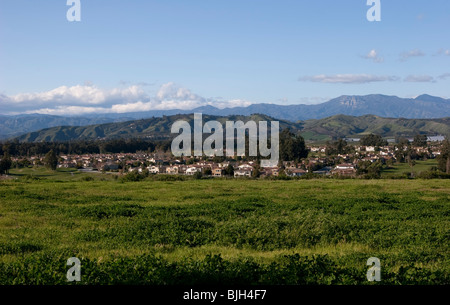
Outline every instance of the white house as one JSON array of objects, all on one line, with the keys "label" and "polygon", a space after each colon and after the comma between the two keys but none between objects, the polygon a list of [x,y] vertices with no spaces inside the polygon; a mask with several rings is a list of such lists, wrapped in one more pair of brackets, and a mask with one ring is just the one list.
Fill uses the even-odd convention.
[{"label": "white house", "polygon": [[197,167],[191,166],[192,167],[188,167],[186,170],[186,175],[193,175],[197,172],[201,172],[201,167]]}]

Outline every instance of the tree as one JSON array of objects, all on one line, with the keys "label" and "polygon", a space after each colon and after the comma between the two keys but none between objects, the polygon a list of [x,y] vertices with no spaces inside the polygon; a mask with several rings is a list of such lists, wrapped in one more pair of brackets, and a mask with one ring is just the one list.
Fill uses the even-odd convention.
[{"label": "tree", "polygon": [[227,176],[234,176],[234,168],[230,163],[225,169],[224,174]]},{"label": "tree", "polygon": [[358,163],[357,170],[357,174],[365,177],[368,178],[376,179],[381,178],[382,163],[379,160],[375,162],[367,161],[361,161]]},{"label": "tree", "polygon": [[398,147],[403,148],[409,146],[410,144],[409,140],[403,137],[399,137],[396,141],[398,143]]},{"label": "tree", "polygon": [[415,136],[412,144],[416,147],[426,147],[427,145],[427,137],[428,136],[419,134]]},{"label": "tree", "polygon": [[259,165],[257,165],[254,168],[253,172],[252,170],[252,178],[259,178],[261,174]]},{"label": "tree", "polygon": [[8,174],[9,172],[10,167],[11,169],[12,162],[8,153],[9,152],[5,152],[3,157],[0,162],[0,175],[4,174]]},{"label": "tree", "polygon": [[351,151],[351,147],[349,147],[347,142],[343,139],[341,138],[336,141],[329,143],[331,142],[327,142],[325,152],[327,156],[342,154],[348,153]]},{"label": "tree", "polygon": [[203,169],[203,175],[208,176],[212,176],[212,172],[211,168],[208,167],[208,168]]},{"label": "tree", "polygon": [[307,157],[309,152],[305,144],[304,138],[300,135],[296,135],[287,128],[280,133],[280,147],[279,145],[280,153],[280,159],[284,161],[288,161],[299,160]]},{"label": "tree", "polygon": [[52,150],[51,150],[45,155],[44,162],[45,166],[48,168],[53,169],[51,170],[56,170],[58,162],[58,159],[54,151]]},{"label": "tree", "polygon": [[411,169],[411,176],[415,175],[414,174],[413,172],[413,168],[416,164],[416,161],[409,155],[407,157],[408,166],[409,165]]},{"label": "tree", "polygon": [[360,143],[364,146],[384,146],[388,145],[388,142],[381,137],[380,135],[370,134],[361,138]]},{"label": "tree", "polygon": [[438,157],[438,162],[439,166],[438,166],[440,170],[449,174],[450,172],[450,143],[449,139],[447,139],[442,143],[441,153]]}]

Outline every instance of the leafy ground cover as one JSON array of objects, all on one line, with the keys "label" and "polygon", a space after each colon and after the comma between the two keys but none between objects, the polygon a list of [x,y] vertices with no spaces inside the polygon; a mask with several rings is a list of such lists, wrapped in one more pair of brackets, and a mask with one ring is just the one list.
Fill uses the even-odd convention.
[{"label": "leafy ground cover", "polygon": [[74,256],[82,260],[82,284],[200,284],[204,283],[281,284],[368,284],[366,277],[368,257],[379,257],[382,265],[382,284],[449,284],[449,230],[450,190],[448,180],[390,180],[354,180],[320,179],[283,181],[234,179],[226,180],[215,179],[176,181],[145,180],[137,182],[128,182],[95,176],[94,180],[72,175],[70,171],[57,173],[55,177],[44,176],[32,178],[27,174],[16,180],[0,181],[0,284],[66,284],[67,258]]}]

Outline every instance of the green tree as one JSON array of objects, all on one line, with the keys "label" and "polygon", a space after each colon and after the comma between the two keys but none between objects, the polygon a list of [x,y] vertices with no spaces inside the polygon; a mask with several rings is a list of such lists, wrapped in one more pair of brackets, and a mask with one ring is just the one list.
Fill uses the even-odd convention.
[{"label": "green tree", "polygon": [[1,158],[0,165],[0,175],[7,174],[9,173],[9,169],[11,168],[12,162],[10,157],[8,153],[9,152],[5,152],[2,159]]},{"label": "green tree", "polygon": [[426,147],[427,145],[427,137],[428,136],[419,134],[415,136],[412,145],[418,147]]},{"label": "green tree", "polygon": [[48,168],[53,169],[51,170],[56,170],[58,162],[58,159],[54,151],[52,150],[51,150],[45,155],[44,162],[45,166]]},{"label": "green tree", "polygon": [[412,155],[408,155],[406,159],[409,166],[410,166],[411,170],[411,177],[415,176],[414,175],[413,171],[413,167],[416,165],[416,161],[410,156]]},{"label": "green tree", "polygon": [[398,143],[398,147],[404,148],[405,146],[409,146],[410,144],[409,140],[403,137],[399,137],[396,142]]},{"label": "green tree", "polygon": [[336,141],[329,143],[331,142],[327,142],[326,144],[326,148],[325,152],[327,156],[349,153],[351,151],[351,147],[349,147],[347,142],[343,139],[341,138]]},{"label": "green tree", "polygon": [[439,164],[438,168],[443,172],[450,173],[450,142],[447,138],[443,143],[441,148],[441,152],[439,156],[438,157],[438,164]]},{"label": "green tree", "polygon": [[208,167],[208,168],[203,169],[203,175],[207,176],[211,176],[212,174],[212,172],[211,168]]},{"label": "green tree", "polygon": [[380,135],[370,134],[361,138],[360,143],[364,146],[384,146],[388,145],[387,141],[383,139]]},{"label": "green tree", "polygon": [[252,177],[255,178],[259,178],[261,174],[259,165],[256,165],[254,168],[253,172],[252,170]]},{"label": "green tree", "polygon": [[381,178],[382,163],[378,160],[376,162],[366,161],[361,161],[358,163],[357,170],[357,174],[366,177],[366,178],[377,179]]},{"label": "green tree", "polygon": [[227,176],[234,176],[234,168],[230,163],[225,169],[224,173],[226,177]]},{"label": "green tree", "polygon": [[193,176],[195,180],[196,179],[199,180],[197,179],[202,179],[203,175],[201,172],[195,172]]},{"label": "green tree", "polygon": [[309,152],[305,144],[304,138],[300,135],[296,135],[287,128],[280,133],[280,144],[279,148],[280,152],[280,159],[284,161],[290,161],[299,160],[307,157]]}]

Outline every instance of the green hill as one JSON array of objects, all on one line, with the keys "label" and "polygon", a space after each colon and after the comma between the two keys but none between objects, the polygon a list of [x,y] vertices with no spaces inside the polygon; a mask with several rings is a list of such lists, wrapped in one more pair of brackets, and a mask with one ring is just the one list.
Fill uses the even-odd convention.
[{"label": "green hill", "polygon": [[[443,135],[450,136],[450,118],[434,119],[414,119],[384,118],[372,115],[367,115],[358,117],[342,115],[337,115],[323,119],[292,122],[279,120],[281,129],[289,128],[296,132],[300,132],[306,140],[321,141],[333,138],[356,136],[361,136],[372,133],[387,137],[393,137],[400,136],[411,137],[417,134],[436,135]],[[82,126],[64,126],[49,128],[25,134],[16,138],[21,142],[40,142],[44,141],[51,142],[77,140],[84,140],[128,138],[167,139],[175,136],[170,133],[171,127],[177,120],[187,120],[193,127],[194,114],[182,114],[177,115],[124,122]],[[271,121],[276,120],[266,115],[254,114],[249,116],[233,115],[225,117],[223,116],[203,115],[203,123],[210,120],[217,120],[223,124],[227,121],[236,121],[241,120],[245,122],[251,120],[258,121]]]},{"label": "green hill", "polygon": [[327,118],[316,120],[310,120],[304,121],[304,128],[302,132],[307,139],[322,138],[325,136],[338,138],[340,137],[359,136],[363,136],[371,133],[380,135],[384,137],[399,137],[397,136],[411,137],[417,134],[436,135],[445,135],[450,136],[450,118],[434,119],[414,119],[392,118],[385,118],[373,115],[366,115],[357,117],[342,115],[338,115]]}]

